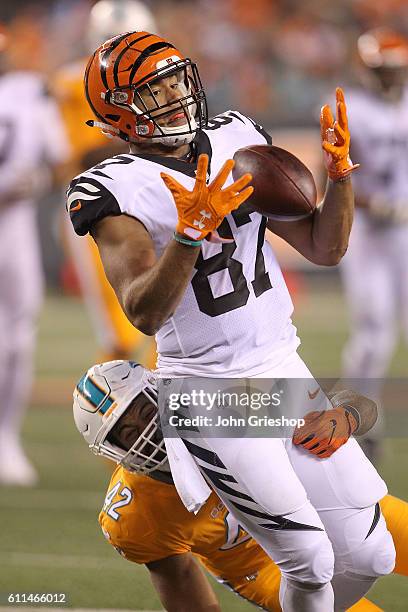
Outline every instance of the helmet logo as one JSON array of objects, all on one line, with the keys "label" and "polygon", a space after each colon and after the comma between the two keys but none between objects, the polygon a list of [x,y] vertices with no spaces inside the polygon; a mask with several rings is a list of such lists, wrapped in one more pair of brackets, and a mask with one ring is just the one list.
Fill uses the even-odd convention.
[{"label": "helmet logo", "polygon": [[115,103],[124,103],[128,102],[128,93],[127,93],[123,91],[114,91],[112,94],[112,101]]},{"label": "helmet logo", "polygon": [[175,55],[172,55],[172,56],[162,60],[156,63],[156,67],[157,69],[161,69],[166,67],[176,62],[182,61],[181,60],[181,58]]},{"label": "helmet logo", "polygon": [[149,133],[149,127],[146,125],[138,125],[136,128],[136,133],[141,136],[147,136]]}]

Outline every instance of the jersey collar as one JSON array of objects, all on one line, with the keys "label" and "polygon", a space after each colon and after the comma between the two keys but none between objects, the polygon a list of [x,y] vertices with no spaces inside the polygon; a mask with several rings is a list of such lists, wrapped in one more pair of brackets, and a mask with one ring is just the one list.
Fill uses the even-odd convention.
[{"label": "jersey collar", "polygon": [[208,136],[204,131],[199,130],[194,138],[193,145],[196,149],[195,158],[192,162],[167,156],[148,154],[131,153],[130,155],[153,162],[177,171],[194,178],[197,167],[197,162],[199,155],[206,153],[209,157],[208,174],[210,176],[211,171],[212,147]]}]

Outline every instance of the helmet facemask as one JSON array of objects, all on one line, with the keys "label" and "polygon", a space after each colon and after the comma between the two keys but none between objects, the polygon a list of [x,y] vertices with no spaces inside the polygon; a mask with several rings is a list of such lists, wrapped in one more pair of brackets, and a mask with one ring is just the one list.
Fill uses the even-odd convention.
[{"label": "helmet facemask", "polygon": [[[111,91],[106,96],[110,104],[130,110],[135,116],[135,139],[129,138],[139,143],[143,140],[156,142],[168,147],[175,147],[190,143],[194,138],[197,130],[205,127],[208,117],[206,99],[196,65],[188,59],[179,59],[175,57],[175,61],[169,59],[170,63],[163,67],[159,67],[155,72],[143,79],[143,82],[126,88],[122,87]],[[160,91],[160,84],[163,79],[166,86],[178,92],[179,96],[168,102],[162,103],[158,100]],[[178,125],[168,125],[167,120],[174,115],[181,115],[174,120]]]},{"label": "helmet facemask", "polygon": [[[93,443],[90,447],[95,454],[101,455],[120,464],[129,471],[139,473],[148,474],[158,469],[168,471],[168,463],[164,440],[161,432],[159,414],[157,408],[157,393],[153,386],[147,385],[136,397],[131,396],[128,401],[123,403],[120,410],[117,409],[107,416]],[[108,439],[112,431],[120,419],[140,396],[144,395],[156,408],[155,413],[130,448],[126,450]]]}]

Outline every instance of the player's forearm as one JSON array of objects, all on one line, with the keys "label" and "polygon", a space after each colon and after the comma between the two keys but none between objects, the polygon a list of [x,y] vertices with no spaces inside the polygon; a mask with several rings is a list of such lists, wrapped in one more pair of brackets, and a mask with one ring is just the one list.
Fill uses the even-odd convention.
[{"label": "player's forearm", "polygon": [[150,577],[164,607],[167,612],[210,612],[222,612],[212,587],[196,562],[186,553],[146,564],[150,573]]},{"label": "player's forearm", "polygon": [[136,278],[125,291],[122,300],[124,309],[128,317],[136,328],[146,335],[154,335],[173,313],[181,301],[191,277],[199,253],[201,248],[184,245],[172,240],[168,245],[159,260],[148,270]]},{"label": "player's forearm", "polygon": [[351,390],[344,390],[340,391],[335,391],[327,394],[334,408],[335,407],[341,406],[347,409],[349,407],[354,415],[357,415],[358,427],[354,434],[358,436],[366,433],[373,427],[377,420],[378,416],[378,411],[376,402]]},{"label": "player's forearm", "polygon": [[316,250],[326,262],[326,265],[336,265],[344,255],[348,246],[349,237],[352,225],[354,208],[354,197],[351,180],[349,178],[345,180],[335,182],[329,179],[327,185],[325,194],[322,202],[314,214],[312,233],[313,243]]}]

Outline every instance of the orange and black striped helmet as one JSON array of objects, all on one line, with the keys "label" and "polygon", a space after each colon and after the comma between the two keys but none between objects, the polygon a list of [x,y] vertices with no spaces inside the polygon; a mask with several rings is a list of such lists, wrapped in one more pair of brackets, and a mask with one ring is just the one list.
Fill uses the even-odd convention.
[{"label": "orange and black striped helmet", "polygon": [[[157,36],[143,31],[134,31],[125,33],[108,40],[95,51],[87,65],[84,78],[85,92],[89,104],[98,121],[88,123],[101,128],[106,133],[118,136],[127,141],[136,142],[147,139],[152,139],[165,145],[172,147],[191,142],[195,135],[196,131],[205,127],[208,118],[206,98],[196,65],[189,59],[184,57],[172,44]],[[178,95],[161,105],[155,96],[154,85],[162,79],[170,79],[171,84],[175,83]]]}]

